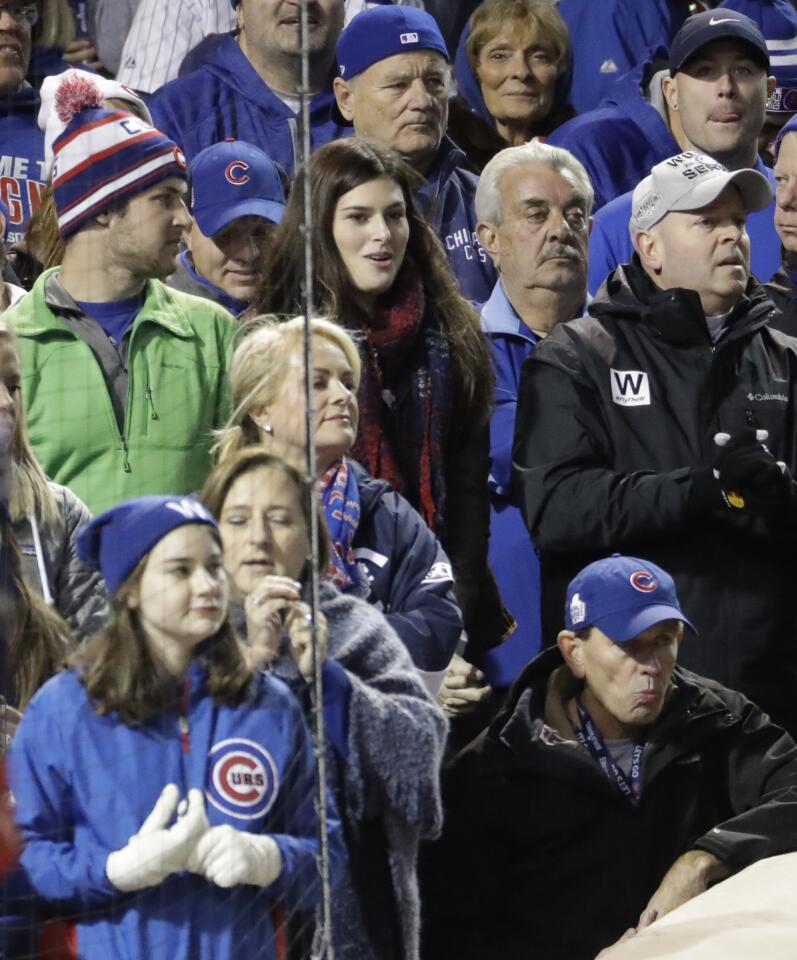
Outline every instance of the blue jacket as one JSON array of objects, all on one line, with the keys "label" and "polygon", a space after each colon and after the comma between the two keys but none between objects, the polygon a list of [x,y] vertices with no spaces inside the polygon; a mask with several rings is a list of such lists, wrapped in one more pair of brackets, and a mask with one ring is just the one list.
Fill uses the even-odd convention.
[{"label": "blue jacket", "polygon": [[593,110],[605,96],[611,95],[614,82],[630,70],[653,49],[659,46],[667,47],[685,19],[687,5],[670,3],[666,0],[647,0],[643,4],[636,0],[559,0],[558,9],[570,32],[573,56],[573,78],[570,100],[579,115]]},{"label": "blue jacket", "polygon": [[20,242],[31,214],[39,205],[45,186],[44,167],[44,133],[38,128],[37,119],[40,102],[37,92],[30,85],[25,85],[16,95],[0,98],[0,195],[10,209],[6,237],[9,244]]},{"label": "blue jacket", "polygon": [[488,482],[491,510],[488,560],[497,581],[503,602],[518,622],[517,630],[501,645],[488,652],[482,667],[491,685],[507,687],[541,648],[539,560],[512,489],[512,450],[520,375],[524,361],[541,339],[523,323],[512,306],[499,280],[481,311],[482,326],[491,343],[496,375],[496,399],[490,427],[490,473]]},{"label": "blue jacket", "polygon": [[[47,683],[30,702],[12,746],[9,769],[18,820],[26,845],[20,862],[42,900],[90,919],[77,922],[79,954],[84,960],[210,958],[275,957],[275,939],[270,910],[276,903],[287,910],[312,908],[320,895],[315,866],[317,821],[313,808],[314,763],[310,738],[298,702],[282,683],[264,674],[255,678],[253,695],[237,708],[215,706],[205,687],[205,669],[197,658],[185,676],[183,717],[188,723],[188,746],[181,746],[178,710],[163,711],[139,727],[126,726],[115,714],[99,716],[74,671],[64,672]],[[280,847],[285,868],[276,882],[265,890],[250,885],[221,890],[198,875],[182,873],[167,878],[162,884],[130,895],[119,893],[108,881],[104,868],[109,853],[125,846],[151,811],[164,785],[174,781],[184,796],[191,787],[205,790],[208,822],[254,833],[269,832]],[[330,805],[330,850],[337,877],[345,859],[337,813]],[[244,779],[250,768],[252,783]]]},{"label": "blue jacket", "polygon": [[[227,138],[241,139],[260,147],[292,176],[297,163],[299,149],[298,116],[273,93],[256,72],[233,37],[224,37],[196,72],[173,80],[158,90],[149,102],[154,124],[179,144],[190,160],[204,148]],[[314,96],[310,104],[311,125],[311,148],[315,149],[334,139],[351,135],[351,128],[335,123],[331,118],[330,111],[334,98],[330,88]]]},{"label": "blue jacket", "polygon": [[451,268],[458,281],[461,294],[467,299],[482,303],[488,297],[497,279],[496,274],[489,257],[480,244],[475,231],[477,221],[474,203],[478,177],[460,166],[466,155],[448,137],[444,137],[432,166],[425,175],[431,189],[425,188],[415,195],[420,210],[427,218],[446,250]]},{"label": "blue jacket", "polygon": [[359,463],[348,461],[355,474],[360,495],[360,521],[352,544],[355,557],[366,570],[371,594],[365,598],[382,611],[407,648],[418,671],[433,684],[439,684],[459,641],[462,629],[462,616],[453,591],[453,575],[449,560],[438,540],[409,502],[382,480],[373,478]]},{"label": "blue jacket", "polygon": [[[610,93],[596,109],[568,121],[549,136],[547,143],[570,150],[586,168],[595,191],[595,209],[599,208],[612,199],[634,188],[656,163],[680,152],[680,148],[656,109],[644,97],[642,89],[649,82],[652,71],[652,57],[640,63],[629,73],[612,85]],[[666,55],[665,49],[658,49],[653,55]]]},{"label": "blue jacket", "polygon": [[[589,241],[589,265],[588,284],[590,294],[594,295],[608,275],[620,264],[629,262],[634,251],[628,227],[631,214],[632,192],[628,192],[602,207],[595,215]],[[751,273],[763,282],[779,269],[781,258],[781,243],[774,226],[774,215],[775,203],[774,196],[768,208],[748,215],[747,228],[751,243]],[[774,175],[758,157],[754,168],[765,175],[774,189]]]}]

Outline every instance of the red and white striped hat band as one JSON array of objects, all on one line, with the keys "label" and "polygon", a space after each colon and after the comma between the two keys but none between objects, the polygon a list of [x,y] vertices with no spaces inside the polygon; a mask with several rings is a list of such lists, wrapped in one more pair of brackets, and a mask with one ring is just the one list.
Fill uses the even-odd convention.
[{"label": "red and white striped hat band", "polygon": [[174,176],[187,179],[187,163],[178,146],[163,134],[143,121],[125,112],[93,108],[77,112],[53,145],[52,189],[58,216],[59,229],[63,236],[69,236],[103,210],[148,188],[161,180]]}]

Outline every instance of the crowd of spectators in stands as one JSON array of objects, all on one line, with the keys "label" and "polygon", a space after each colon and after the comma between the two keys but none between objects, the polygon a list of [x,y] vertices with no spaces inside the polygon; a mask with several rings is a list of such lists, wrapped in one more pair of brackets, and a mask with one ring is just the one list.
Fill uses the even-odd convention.
[{"label": "crowd of spectators in stands", "polygon": [[221,0],[0,0],[0,754],[0,956],[270,959],[333,955],[344,960],[593,959],[749,864],[797,849],[797,614],[792,599],[797,521],[797,9],[791,0],[306,0]]}]

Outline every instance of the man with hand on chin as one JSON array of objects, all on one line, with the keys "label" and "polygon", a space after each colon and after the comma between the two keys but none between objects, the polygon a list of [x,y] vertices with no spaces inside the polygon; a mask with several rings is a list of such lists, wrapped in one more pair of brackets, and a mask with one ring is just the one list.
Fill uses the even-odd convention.
[{"label": "man with hand on chin", "polygon": [[564,624],[555,645],[527,665],[503,710],[490,727],[453,760],[444,778],[445,819],[442,838],[430,852],[427,874],[427,958],[500,956],[504,960],[589,960],[629,929],[648,925],[717,882],[758,860],[797,849],[797,744],[744,696],[676,666],[685,628],[693,629],[681,609],[672,577],[647,560],[616,554],[588,565],[568,584]]},{"label": "man with hand on chin", "polygon": [[744,223],[749,212],[767,207],[771,191],[765,178],[754,170],[729,171],[710,157],[686,151],[658,164],[634,192],[630,229],[636,251],[630,263],[616,268],[585,317],[556,325],[525,362],[521,376],[513,454],[516,484],[528,528],[541,555],[544,637],[555,633],[566,584],[577,570],[596,556],[616,549],[643,553],[670,571],[704,641],[685,648],[685,666],[749,696],[793,734],[797,729],[797,650],[785,638],[795,636],[797,618],[791,599],[796,572],[793,548],[797,500],[791,475],[797,467],[797,343],[769,327],[776,307],[749,271],[750,244]]}]

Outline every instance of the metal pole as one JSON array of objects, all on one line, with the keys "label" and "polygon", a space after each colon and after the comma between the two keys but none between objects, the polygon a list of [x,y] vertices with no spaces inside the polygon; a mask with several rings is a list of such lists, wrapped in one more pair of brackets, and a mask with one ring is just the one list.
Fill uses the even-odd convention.
[{"label": "metal pole", "polygon": [[306,407],[305,425],[306,439],[305,476],[311,502],[310,508],[310,597],[313,664],[312,707],[316,769],[316,803],[319,826],[320,848],[318,862],[322,891],[320,934],[314,938],[313,960],[334,960],[332,937],[332,911],[327,814],[326,738],[323,711],[323,686],[322,675],[323,657],[319,655],[317,629],[319,606],[319,532],[316,499],[316,463],[313,347],[311,321],[314,315],[313,292],[313,215],[309,165],[311,152],[310,109],[311,92],[310,85],[309,15],[310,0],[301,0],[300,15],[301,76],[300,95],[301,164],[304,172],[303,218],[304,264],[303,311],[305,319],[304,340],[305,401]]}]

